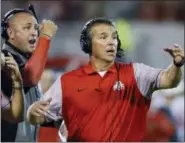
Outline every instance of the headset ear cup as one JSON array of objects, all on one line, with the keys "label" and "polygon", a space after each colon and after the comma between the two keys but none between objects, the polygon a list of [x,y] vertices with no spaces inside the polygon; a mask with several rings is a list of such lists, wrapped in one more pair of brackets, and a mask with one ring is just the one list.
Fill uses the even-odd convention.
[{"label": "headset ear cup", "polygon": [[1,23],[1,37],[5,39],[8,39],[7,29],[8,27],[7,23],[3,23],[5,22]]},{"label": "headset ear cup", "polygon": [[92,52],[91,41],[89,37],[87,37],[86,40],[86,48],[88,52],[89,55],[90,53],[90,56]]},{"label": "headset ear cup", "polygon": [[89,39],[87,39],[89,38],[83,35],[81,35],[80,44],[82,49],[86,54],[90,54],[91,50],[89,49],[91,48],[90,45],[91,44]]},{"label": "headset ear cup", "polygon": [[86,54],[86,47],[85,49],[86,46],[85,37],[83,33],[82,32],[80,39],[80,44],[82,51],[84,51]]},{"label": "headset ear cup", "polygon": [[88,53],[87,43],[84,37],[81,42],[82,44],[82,49],[85,53],[89,54]]},{"label": "headset ear cup", "polygon": [[121,47],[121,42],[119,38],[119,36],[117,40],[118,40],[117,52],[116,56],[120,58],[120,57],[124,56],[124,51]]}]

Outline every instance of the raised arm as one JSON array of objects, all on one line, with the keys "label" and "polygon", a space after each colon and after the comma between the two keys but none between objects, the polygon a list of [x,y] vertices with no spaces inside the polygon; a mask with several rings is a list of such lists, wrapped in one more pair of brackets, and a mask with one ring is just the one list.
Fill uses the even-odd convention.
[{"label": "raised arm", "polygon": [[45,67],[46,61],[47,61],[48,53],[50,45],[51,38],[55,35],[57,28],[57,27],[52,21],[46,20],[42,22],[41,29],[41,34],[38,43],[37,47],[33,54],[26,64],[23,70],[21,71],[25,87],[26,86],[35,86],[38,82],[40,79],[42,74]]},{"label": "raised arm", "polygon": [[[9,53],[9,56],[5,57],[5,65],[7,69],[8,67],[7,74],[9,74],[10,75],[12,79],[13,89],[12,97],[10,101],[6,101],[6,105],[5,105],[1,108],[2,118],[10,122],[14,122],[13,123],[22,121],[24,107],[23,96],[24,95],[23,90],[23,85],[21,75],[19,71],[18,65],[17,64],[11,55]],[[2,101],[8,100],[7,99],[3,93],[1,93],[2,95]],[[8,73],[9,72],[11,73]]]}]

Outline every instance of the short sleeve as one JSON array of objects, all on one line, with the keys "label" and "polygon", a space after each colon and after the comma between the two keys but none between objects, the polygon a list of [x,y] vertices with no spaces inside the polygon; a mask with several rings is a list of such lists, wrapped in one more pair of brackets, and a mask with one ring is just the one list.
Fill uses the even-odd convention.
[{"label": "short sleeve", "polygon": [[138,87],[141,93],[144,97],[151,97],[151,96],[153,92],[154,91],[160,87],[160,75],[162,74],[160,74],[162,70],[160,69],[151,67],[146,65],[142,63],[134,63],[133,65],[135,77],[137,84]]},{"label": "short sleeve", "polygon": [[41,98],[41,100],[46,100],[51,97],[52,99],[49,105],[48,114],[46,116],[47,121],[56,120],[63,118],[61,117],[62,105],[62,92],[61,79],[61,75],[46,92]]}]

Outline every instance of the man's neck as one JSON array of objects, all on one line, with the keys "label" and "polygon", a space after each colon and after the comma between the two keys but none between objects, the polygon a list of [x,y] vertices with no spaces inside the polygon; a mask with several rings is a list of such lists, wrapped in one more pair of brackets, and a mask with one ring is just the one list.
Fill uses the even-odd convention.
[{"label": "man's neck", "polygon": [[92,66],[93,69],[98,72],[103,71],[107,71],[114,63],[114,61],[110,62],[108,62],[98,59],[91,57],[90,62]]},{"label": "man's neck", "polygon": [[4,42],[13,48],[19,51],[19,50],[14,42],[10,40],[6,40],[8,41]]},{"label": "man's neck", "polygon": [[8,39],[7,42],[14,46],[15,48],[16,46],[16,44],[14,43],[15,42],[10,39]]}]

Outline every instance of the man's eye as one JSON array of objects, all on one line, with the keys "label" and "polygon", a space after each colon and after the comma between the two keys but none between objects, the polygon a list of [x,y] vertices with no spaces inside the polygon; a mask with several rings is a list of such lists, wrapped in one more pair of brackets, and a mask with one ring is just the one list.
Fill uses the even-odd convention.
[{"label": "man's eye", "polygon": [[100,37],[100,39],[107,39],[105,38],[107,37],[104,36]]},{"label": "man's eye", "polygon": [[117,39],[117,36],[113,36],[113,39]]},{"label": "man's eye", "polygon": [[28,29],[26,30],[30,29],[30,26],[25,26],[27,27],[23,27],[23,29]]}]

